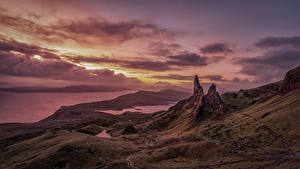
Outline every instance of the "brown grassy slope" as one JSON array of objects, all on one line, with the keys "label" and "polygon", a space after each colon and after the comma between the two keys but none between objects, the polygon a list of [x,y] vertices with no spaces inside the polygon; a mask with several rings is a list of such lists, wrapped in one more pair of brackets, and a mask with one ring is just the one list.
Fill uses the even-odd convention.
[{"label": "brown grassy slope", "polygon": [[127,168],[127,164],[126,160],[127,156],[133,153],[134,147],[131,143],[120,141],[117,139],[103,139],[88,135],[76,132],[72,132],[61,130],[60,131],[50,132],[40,136],[8,147],[5,151],[0,153],[0,168],[10,169],[14,168],[27,169],[42,169],[65,168],[79,169],[82,168]]},{"label": "brown grassy slope", "polygon": [[233,111],[237,110],[242,109],[251,105],[258,102],[263,102],[270,98],[271,97],[277,94],[281,84],[282,84],[282,81],[278,81],[280,82],[277,82],[265,85],[255,88],[243,90],[242,89],[237,92],[228,92],[221,95],[221,97],[224,103],[228,110],[226,111]]},{"label": "brown grassy slope", "polygon": [[[191,113],[192,109],[192,104],[191,103],[193,99],[191,96],[190,98],[180,101],[175,106],[171,107],[168,111],[156,113],[149,119],[146,126],[144,130],[147,131],[151,130],[158,131],[164,131],[168,133],[173,133],[177,134],[187,129],[192,128],[199,123],[200,120],[196,121],[192,117]],[[221,95],[223,101],[225,105],[226,113],[229,114],[235,111],[243,109],[252,105],[256,103],[260,103],[265,101],[277,94],[281,84],[282,84],[282,81],[273,83],[251,89],[241,90],[237,92],[233,92],[225,93]]]},{"label": "brown grassy slope", "polygon": [[[181,113],[177,120],[167,123],[169,124],[164,131],[159,133],[161,141],[156,145],[148,147],[148,149],[134,155],[130,158],[136,166],[148,168],[291,168],[300,166],[300,146],[299,142],[300,138],[300,96],[300,90],[298,89],[288,93],[283,96],[273,93],[272,95],[263,93],[254,96],[249,99],[250,105],[246,104],[245,108],[241,108],[229,114],[222,120],[210,120],[202,121],[191,129],[185,122],[187,119],[180,119],[181,115],[186,115],[186,112]],[[175,123],[179,126],[171,125]],[[251,91],[256,91],[260,88],[253,90]]]}]

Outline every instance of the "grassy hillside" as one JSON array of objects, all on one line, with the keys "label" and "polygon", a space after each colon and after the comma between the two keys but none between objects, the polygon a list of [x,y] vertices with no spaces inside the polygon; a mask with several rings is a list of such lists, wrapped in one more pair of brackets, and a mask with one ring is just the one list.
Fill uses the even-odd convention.
[{"label": "grassy hillside", "polygon": [[107,167],[108,168],[113,167],[118,168],[121,166],[127,166],[126,158],[134,151],[134,146],[130,143],[113,139],[100,139],[94,136],[87,135],[82,133],[65,131],[53,131],[32,139],[11,146],[4,151],[0,153],[0,160],[1,168],[11,169],[16,168],[38,168],[42,169],[65,168],[70,168],[74,169],[98,167],[99,168]]},{"label": "grassy hillside", "polygon": [[[184,124],[184,119],[179,125],[180,127],[165,128],[167,129],[159,134],[161,134],[159,143],[155,146],[150,146],[146,149],[132,156],[131,159],[137,167],[156,168],[292,168],[298,167],[300,163],[300,145],[298,140],[300,139],[300,125],[299,121],[300,117],[300,89],[291,92],[283,96],[276,94],[264,101],[258,102],[239,110],[230,113],[222,120],[212,120],[203,121],[192,129],[182,127]],[[258,94],[257,97],[262,98]]]}]

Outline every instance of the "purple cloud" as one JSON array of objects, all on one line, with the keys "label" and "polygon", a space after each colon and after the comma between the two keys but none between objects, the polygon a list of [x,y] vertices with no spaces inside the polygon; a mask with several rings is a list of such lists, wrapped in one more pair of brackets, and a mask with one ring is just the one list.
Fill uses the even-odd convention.
[{"label": "purple cloud", "polygon": [[255,43],[255,46],[262,48],[281,47],[279,46],[288,45],[298,48],[300,48],[300,37],[298,36],[294,36],[296,37],[270,37],[264,38]]},{"label": "purple cloud", "polygon": [[228,44],[224,43],[212,43],[214,44],[209,44],[205,46],[199,48],[202,53],[207,54],[223,53],[224,54],[231,53],[233,52],[232,49],[230,49]]}]

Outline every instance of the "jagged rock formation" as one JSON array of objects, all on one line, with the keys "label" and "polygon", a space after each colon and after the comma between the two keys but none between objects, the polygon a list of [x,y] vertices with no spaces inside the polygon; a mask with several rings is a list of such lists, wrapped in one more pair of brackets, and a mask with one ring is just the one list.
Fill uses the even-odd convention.
[{"label": "jagged rock formation", "polygon": [[220,105],[223,105],[223,103],[219,94],[216,90],[216,85],[212,84],[209,89],[207,94],[205,95],[202,87],[199,82],[197,75],[195,75],[194,80],[194,94],[192,97],[193,102],[192,104],[193,108],[192,109],[192,113],[193,117],[197,117],[197,118],[205,116],[218,111],[220,107]]},{"label": "jagged rock formation", "polygon": [[300,66],[295,67],[297,68],[291,70],[286,73],[284,80],[281,86],[280,87],[279,91],[281,95],[283,95],[288,92],[294,90],[298,88],[300,88]]},{"label": "jagged rock formation", "polygon": [[203,100],[204,104],[204,109],[208,111],[214,111],[219,109],[220,105],[222,105],[223,104],[221,98],[219,94],[216,90],[216,85],[214,84],[212,84],[209,89],[207,94],[205,95]]},{"label": "jagged rock formation", "polygon": [[198,93],[200,91],[202,91],[203,94],[203,90],[202,86],[201,86],[197,75],[195,75],[194,80],[194,93],[193,91],[194,95]]},{"label": "jagged rock formation", "polygon": [[203,107],[204,109],[203,102],[204,92],[202,86],[201,86],[199,81],[197,75],[195,75],[194,80],[194,95],[192,96],[193,102],[192,104],[193,108],[193,116],[196,117],[199,115],[202,115],[204,111],[202,110],[204,110]]}]

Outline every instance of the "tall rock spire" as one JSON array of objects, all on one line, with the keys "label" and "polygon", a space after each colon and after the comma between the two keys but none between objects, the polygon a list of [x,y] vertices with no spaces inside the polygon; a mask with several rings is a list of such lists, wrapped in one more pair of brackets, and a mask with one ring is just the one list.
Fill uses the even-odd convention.
[{"label": "tall rock spire", "polygon": [[197,75],[195,75],[194,80],[194,95],[196,95],[199,91],[203,93],[204,93],[203,90],[202,86],[201,86]]},{"label": "tall rock spire", "polygon": [[216,85],[214,84],[211,85],[206,95],[204,95],[204,91],[202,87],[199,82],[197,75],[195,75],[194,80],[194,93],[192,98],[191,96],[192,102],[192,115],[195,117],[202,117],[209,116],[210,114],[218,112],[218,110],[220,107],[221,106],[222,108],[223,103],[219,94],[216,90]]},{"label": "tall rock spire", "polygon": [[193,103],[193,116],[196,117],[199,115],[197,114],[202,114],[203,110],[203,102],[202,100],[204,96],[204,92],[202,87],[199,82],[198,76],[196,75],[195,74],[194,81],[194,86]]}]

